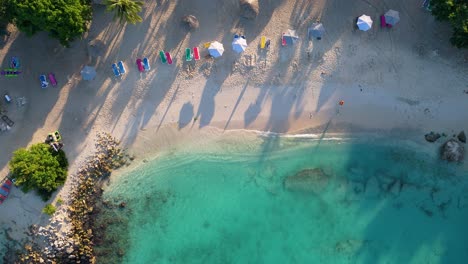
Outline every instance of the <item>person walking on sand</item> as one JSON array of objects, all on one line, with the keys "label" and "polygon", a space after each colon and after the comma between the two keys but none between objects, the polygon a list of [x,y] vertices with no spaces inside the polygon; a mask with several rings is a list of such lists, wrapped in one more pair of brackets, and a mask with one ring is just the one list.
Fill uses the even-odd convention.
[{"label": "person walking on sand", "polygon": [[341,107],[344,105],[344,100],[340,100],[338,104],[339,104],[338,108],[337,109],[337,116],[340,112]]}]

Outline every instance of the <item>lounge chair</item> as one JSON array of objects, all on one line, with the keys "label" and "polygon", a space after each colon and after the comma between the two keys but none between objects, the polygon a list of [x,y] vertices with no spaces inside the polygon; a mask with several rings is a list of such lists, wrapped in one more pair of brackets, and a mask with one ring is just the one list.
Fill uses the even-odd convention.
[{"label": "lounge chair", "polygon": [[167,63],[171,65],[173,62],[171,56],[169,52],[166,52],[165,54],[167,59]]},{"label": "lounge chair", "polygon": [[190,48],[186,48],[185,59],[187,61],[192,61],[193,56]]},{"label": "lounge chair", "polygon": [[10,64],[11,68],[19,69],[20,65],[20,61],[18,57],[13,56],[12,58],[11,56],[11,60]]},{"label": "lounge chair", "polygon": [[167,59],[164,51],[161,50],[159,53],[160,58],[162,63],[165,64],[167,63]]},{"label": "lounge chair", "polygon": [[143,64],[146,71],[149,71],[151,69],[148,58],[145,57],[143,60]]},{"label": "lounge chair", "polygon": [[137,67],[140,72],[144,72],[145,70],[141,59],[137,59],[136,62]]},{"label": "lounge chair", "polygon": [[56,81],[54,73],[50,73],[49,72],[48,77],[52,86],[56,86],[57,85],[57,81]]},{"label": "lounge chair", "polygon": [[205,42],[203,46],[205,47],[203,48],[209,48],[211,44],[211,42],[207,42],[206,43]]},{"label": "lounge chair", "polygon": [[380,18],[381,28],[385,28],[387,25],[386,20],[384,15],[381,15]]},{"label": "lounge chair", "polygon": [[235,39],[239,38],[239,35],[235,34],[234,36],[234,40]]},{"label": "lounge chair", "polygon": [[5,197],[7,197],[9,194],[9,190],[2,187],[0,189],[0,194],[4,196]]},{"label": "lounge chair", "polygon": [[123,61],[119,61],[117,65],[118,65],[119,70],[121,74],[125,74],[126,72],[125,65],[124,67]]},{"label": "lounge chair", "polygon": [[113,63],[112,65],[112,69],[115,77],[116,76],[117,77],[121,75],[121,74],[118,68],[116,63]]},{"label": "lounge chair", "polygon": [[14,123],[10,118],[9,120],[8,116],[4,115],[3,114],[2,119],[9,127],[11,127],[15,124]]},{"label": "lounge chair", "polygon": [[59,131],[55,131],[54,134],[55,139],[57,142],[61,140],[61,133],[60,135]]},{"label": "lounge chair", "polygon": [[200,59],[200,55],[198,47],[193,47],[193,54],[195,61],[199,60]]},{"label": "lounge chair", "polygon": [[6,92],[4,95],[5,100],[7,103],[11,103],[11,98]]},{"label": "lounge chair", "polygon": [[260,44],[260,48],[263,49],[265,48],[266,42],[266,37],[265,36],[261,36]]},{"label": "lounge chair", "polygon": [[40,75],[39,80],[40,78],[41,83],[41,87],[43,88],[47,88],[49,83],[47,81],[46,75]]},{"label": "lounge chair", "polygon": [[3,187],[9,190],[11,189],[11,185],[7,185],[5,182],[3,185],[2,183],[2,187]]},{"label": "lounge chair", "polygon": [[285,38],[284,37],[284,32],[281,38],[282,44],[282,46],[287,46],[287,43]]},{"label": "lounge chair", "polygon": [[2,204],[6,198],[7,197],[5,197],[1,195],[0,196],[0,204]]}]

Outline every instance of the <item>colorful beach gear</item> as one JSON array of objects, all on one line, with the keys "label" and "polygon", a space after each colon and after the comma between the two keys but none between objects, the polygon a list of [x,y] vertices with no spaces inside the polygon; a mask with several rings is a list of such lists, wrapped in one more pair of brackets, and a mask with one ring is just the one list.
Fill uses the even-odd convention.
[{"label": "colorful beach gear", "polygon": [[172,58],[169,52],[166,52],[165,54],[167,61],[168,64],[171,65],[173,63]]},{"label": "colorful beach gear", "polygon": [[160,52],[159,50],[159,55],[162,63],[165,64],[167,63],[167,59],[164,51],[162,49]]},{"label": "colorful beach gear", "polygon": [[140,72],[144,72],[145,70],[141,59],[137,59],[136,62],[137,67]]},{"label": "colorful beach gear", "polygon": [[12,57],[11,58],[10,63],[10,67],[12,68],[19,69],[20,67],[20,61],[18,57],[14,56]]},{"label": "colorful beach gear", "polygon": [[197,47],[193,47],[193,54],[195,61],[199,60],[200,58],[199,48]]},{"label": "colorful beach gear", "polygon": [[186,48],[185,56],[185,60],[188,61],[192,61],[193,56],[190,48]]},{"label": "colorful beach gear", "polygon": [[47,81],[46,75],[43,74],[42,76],[41,74],[39,78],[41,82],[41,87],[43,88],[47,88],[49,84]]},{"label": "colorful beach gear", "polygon": [[124,67],[123,61],[119,61],[117,65],[118,65],[119,70],[121,74],[125,74],[126,72],[125,65]]},{"label": "colorful beach gear", "polygon": [[143,60],[143,65],[145,69],[145,71],[149,71],[151,69],[148,58],[145,57]]},{"label": "colorful beach gear", "polygon": [[54,73],[50,73],[49,72],[48,77],[52,86],[56,86],[57,85],[57,81],[56,81]]},{"label": "colorful beach gear", "polygon": [[115,77],[116,76],[117,77],[121,75],[121,74],[118,68],[116,63],[113,63],[112,65],[112,69]]}]

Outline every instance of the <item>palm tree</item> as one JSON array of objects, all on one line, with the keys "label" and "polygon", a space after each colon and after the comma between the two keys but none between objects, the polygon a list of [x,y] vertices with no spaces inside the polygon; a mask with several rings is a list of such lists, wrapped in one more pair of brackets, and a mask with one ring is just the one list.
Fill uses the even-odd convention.
[{"label": "palm tree", "polygon": [[106,10],[110,12],[115,12],[114,19],[118,18],[120,23],[127,22],[134,24],[138,22],[142,22],[142,18],[137,14],[142,11],[143,2],[139,1],[127,0],[106,0],[107,9]]}]

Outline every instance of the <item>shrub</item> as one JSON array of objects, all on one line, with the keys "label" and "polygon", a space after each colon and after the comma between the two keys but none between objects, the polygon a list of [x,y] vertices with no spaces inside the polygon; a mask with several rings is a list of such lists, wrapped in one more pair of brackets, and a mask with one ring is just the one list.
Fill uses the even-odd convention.
[{"label": "shrub", "polygon": [[34,188],[46,201],[50,196],[59,186],[64,184],[67,176],[68,162],[65,154],[62,149],[58,152],[51,149],[49,145],[42,143],[31,145],[30,149],[21,148],[15,151],[9,165],[12,177],[17,180],[15,184],[19,186],[26,192]]},{"label": "shrub", "polygon": [[431,0],[431,11],[434,16],[439,20],[443,21],[447,21],[451,23],[453,30],[453,34],[450,40],[452,44],[459,48],[468,48],[468,1],[464,0]]},{"label": "shrub", "polygon": [[54,207],[52,204],[48,204],[43,208],[42,212],[50,216],[51,215],[53,215],[56,211],[55,205]]}]

